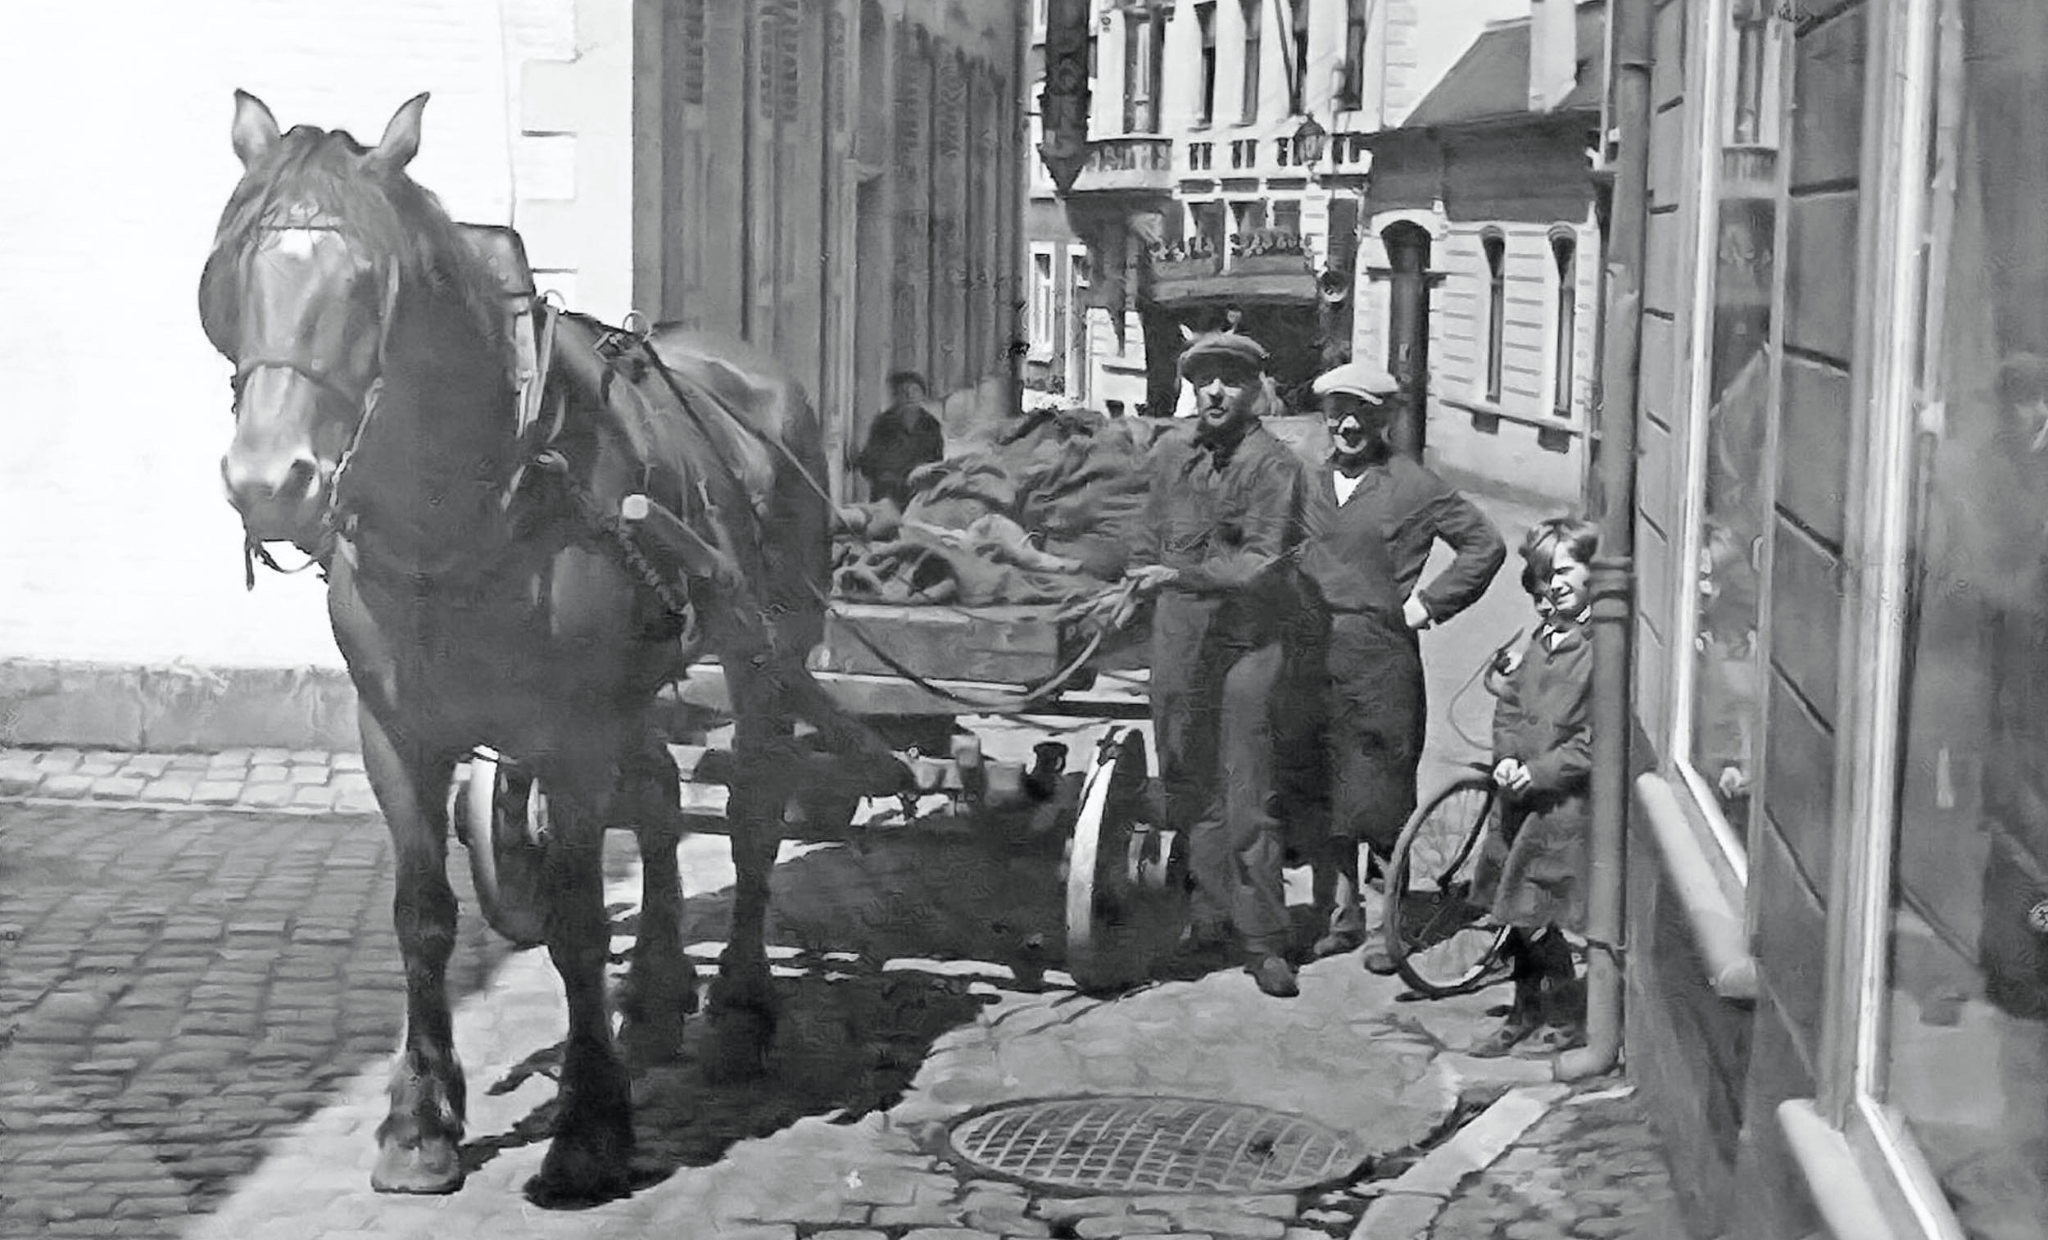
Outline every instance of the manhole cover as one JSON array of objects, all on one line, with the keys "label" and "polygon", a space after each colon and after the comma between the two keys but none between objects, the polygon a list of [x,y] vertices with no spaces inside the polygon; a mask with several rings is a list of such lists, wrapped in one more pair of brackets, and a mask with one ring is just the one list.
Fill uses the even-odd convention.
[{"label": "manhole cover", "polygon": [[1304,1188],[1349,1175],[1365,1156],[1341,1134],[1313,1120],[1235,1104],[1172,1098],[1091,1097],[1010,1104],[966,1117],[952,1128],[949,1141],[957,1156],[985,1170],[1051,1187],[1110,1192],[1270,1192]]}]

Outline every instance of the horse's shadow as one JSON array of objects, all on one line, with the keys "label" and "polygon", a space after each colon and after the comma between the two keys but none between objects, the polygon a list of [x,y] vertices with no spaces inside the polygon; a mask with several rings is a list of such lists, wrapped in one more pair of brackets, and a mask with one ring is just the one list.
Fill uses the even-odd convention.
[{"label": "horse's shadow", "polygon": [[[899,1102],[938,1038],[969,1023],[999,992],[1043,990],[1045,969],[1060,967],[1062,897],[1056,847],[995,844],[972,835],[919,829],[872,835],[858,843],[822,847],[776,867],[768,929],[781,1016],[764,1073],[734,1073],[715,1022],[701,1014],[687,1021],[681,1056],[672,1064],[631,1066],[637,1146],[635,1187],[661,1182],[679,1169],[715,1164],[739,1141],[767,1137],[810,1115],[848,1124]],[[473,1138],[461,1151],[466,1171],[474,1172],[507,1150],[548,1141],[558,1104],[551,1097],[504,1132]],[[685,941],[694,944],[723,942],[732,905],[729,891],[689,898],[685,907]],[[494,1094],[509,1093],[536,1075],[559,1078],[562,1043],[541,1047],[487,1088]],[[638,916],[630,911],[614,917],[614,935],[631,934]],[[716,963],[699,957],[700,988],[715,976]],[[613,964],[613,981],[623,976],[625,952]]]}]

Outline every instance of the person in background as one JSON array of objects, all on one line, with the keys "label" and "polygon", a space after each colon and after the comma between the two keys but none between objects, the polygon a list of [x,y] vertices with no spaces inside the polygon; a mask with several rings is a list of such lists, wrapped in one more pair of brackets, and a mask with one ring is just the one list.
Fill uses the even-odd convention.
[{"label": "person in background", "polygon": [[[1483,596],[1506,558],[1503,538],[1476,506],[1422,464],[1393,450],[1390,438],[1402,393],[1398,383],[1384,371],[1354,361],[1325,373],[1313,383],[1333,445],[1329,462],[1316,473],[1317,525],[1308,566],[1331,612],[1316,719],[1322,732],[1327,830],[1312,850],[1317,910],[1326,928],[1311,950],[1320,958],[1364,947],[1363,964],[1370,972],[1392,973],[1392,959],[1375,931],[1368,935],[1361,903],[1360,843],[1382,859],[1389,855],[1415,805],[1417,775],[1426,736],[1426,690],[1418,633],[1459,614]],[[1419,579],[1438,539],[1454,549],[1454,560],[1425,587]],[[1391,574],[1391,598],[1380,597],[1382,564]]]},{"label": "person in background", "polygon": [[1593,657],[1587,631],[1590,563],[1597,550],[1598,528],[1590,522],[1557,517],[1534,526],[1520,547],[1540,623],[1498,696],[1494,726],[1494,782],[1501,792],[1500,807],[1481,842],[1470,899],[1511,929],[1506,946],[1515,996],[1506,1022],[1469,1051],[1477,1057],[1499,1057],[1527,1041],[1543,1052],[1562,1050],[1577,1041],[1583,1018],[1573,955],[1564,932],[1583,933],[1587,884]]},{"label": "person in background", "polygon": [[924,407],[929,389],[922,375],[913,371],[900,371],[888,376],[892,404],[875,417],[865,444],[853,463],[856,471],[867,480],[870,500],[893,502],[899,510],[907,506],[909,495],[908,478],[919,468],[944,458],[944,432],[938,420]]},{"label": "person in background", "polygon": [[1261,425],[1256,414],[1269,356],[1258,343],[1242,335],[1215,333],[1192,340],[1180,359],[1181,373],[1197,393],[1197,415],[1169,429],[1152,453],[1148,505],[1127,576],[1141,592],[1158,592],[1152,618],[1150,689],[1168,823],[1187,833],[1195,887],[1185,954],[1196,961],[1229,949],[1233,932],[1248,971],[1265,994],[1289,998],[1299,991],[1288,953],[1290,930],[1283,885],[1283,849],[1275,807],[1274,712],[1289,629],[1303,613],[1295,561],[1305,536],[1306,470],[1299,458]]}]

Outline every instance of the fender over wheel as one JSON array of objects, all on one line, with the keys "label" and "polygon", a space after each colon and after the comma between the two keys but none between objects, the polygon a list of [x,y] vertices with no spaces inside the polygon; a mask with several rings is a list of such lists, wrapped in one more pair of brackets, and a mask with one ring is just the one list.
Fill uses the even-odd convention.
[{"label": "fender over wheel", "polygon": [[1083,990],[1110,989],[1141,980],[1153,954],[1176,943],[1187,909],[1187,844],[1181,833],[1158,828],[1145,739],[1137,729],[1122,729],[1105,736],[1084,784],[1068,852],[1066,871],[1066,951],[1068,971]]},{"label": "fender over wheel", "polygon": [[486,922],[500,935],[520,948],[537,946],[545,942],[545,908],[543,874],[548,826],[547,797],[534,778],[503,760],[495,751],[479,748],[470,757],[467,778],[458,780],[452,795],[451,817],[467,851],[472,877]]}]

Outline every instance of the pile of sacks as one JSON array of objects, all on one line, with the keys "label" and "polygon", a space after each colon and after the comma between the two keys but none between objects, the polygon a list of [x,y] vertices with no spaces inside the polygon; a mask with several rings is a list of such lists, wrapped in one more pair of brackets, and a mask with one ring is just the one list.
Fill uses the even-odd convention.
[{"label": "pile of sacks", "polygon": [[988,450],[957,456],[926,467],[911,477],[911,498],[902,512],[886,502],[841,509],[833,592],[854,600],[982,606],[1001,604],[1076,604],[1096,597],[1123,575],[1129,547],[1144,516],[1149,452],[1164,424],[1147,419],[1113,419],[1080,409],[1032,412]]}]

